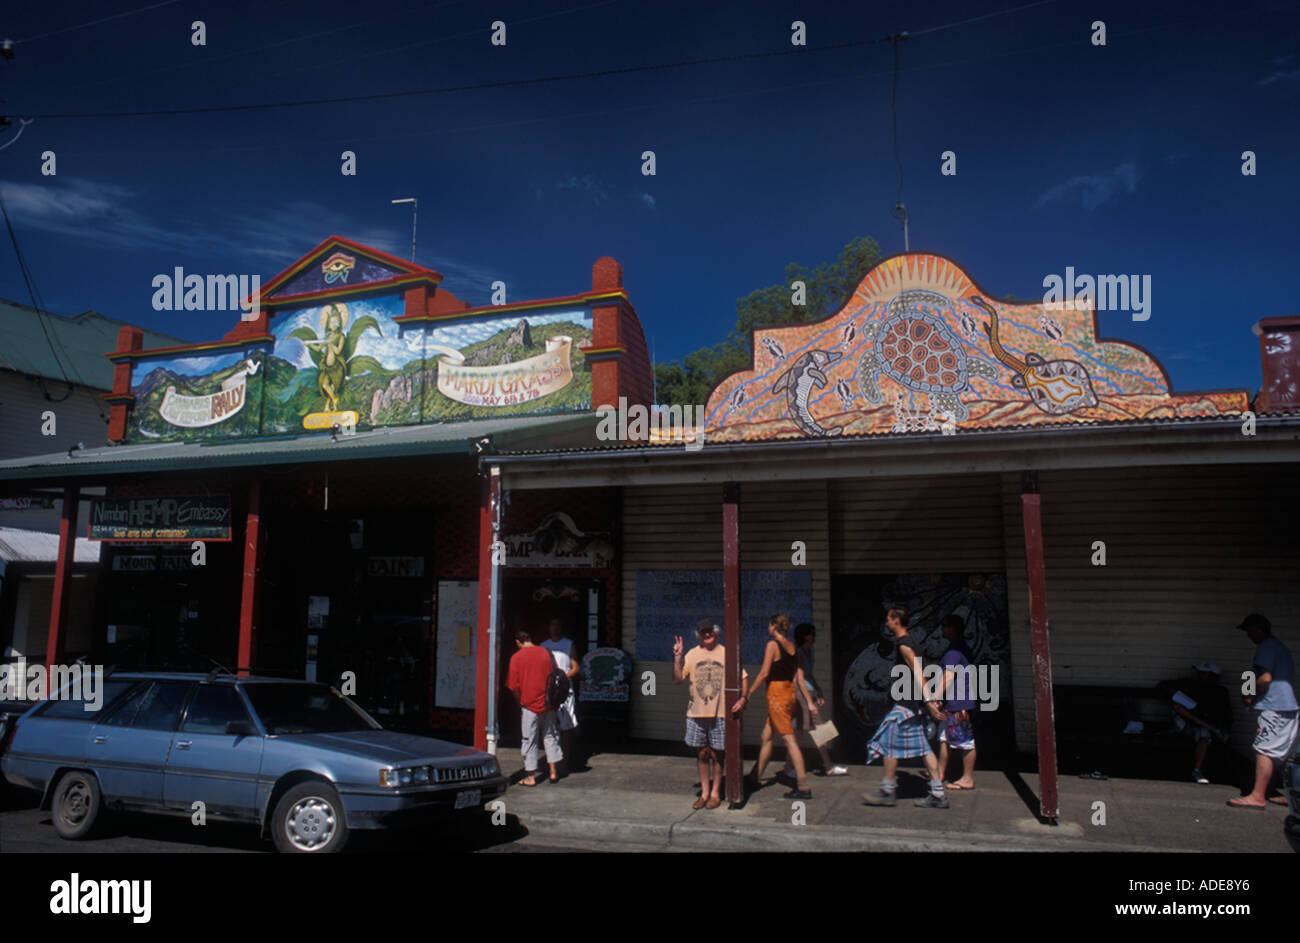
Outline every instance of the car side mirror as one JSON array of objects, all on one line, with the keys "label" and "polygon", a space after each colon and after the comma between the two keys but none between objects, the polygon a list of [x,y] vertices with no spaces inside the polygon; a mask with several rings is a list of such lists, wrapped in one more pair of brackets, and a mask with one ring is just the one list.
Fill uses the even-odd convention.
[{"label": "car side mirror", "polygon": [[226,735],[241,736],[257,736],[258,732],[252,723],[245,721],[232,721],[227,724],[226,731]]}]

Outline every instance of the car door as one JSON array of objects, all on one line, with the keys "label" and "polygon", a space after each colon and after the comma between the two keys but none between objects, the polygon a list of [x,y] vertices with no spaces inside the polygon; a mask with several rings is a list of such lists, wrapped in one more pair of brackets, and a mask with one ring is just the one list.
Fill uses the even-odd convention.
[{"label": "car door", "polygon": [[164,770],[173,735],[183,706],[194,684],[188,681],[166,680],[150,680],[132,692],[92,729],[87,761],[98,777],[106,801],[143,809],[162,808]]},{"label": "car door", "polygon": [[257,820],[257,785],[264,739],[252,719],[238,690],[231,683],[201,683],[189,704],[178,730],[173,736],[164,779],[164,801],[169,809],[192,811],[196,802],[203,802],[206,813],[223,817]]}]

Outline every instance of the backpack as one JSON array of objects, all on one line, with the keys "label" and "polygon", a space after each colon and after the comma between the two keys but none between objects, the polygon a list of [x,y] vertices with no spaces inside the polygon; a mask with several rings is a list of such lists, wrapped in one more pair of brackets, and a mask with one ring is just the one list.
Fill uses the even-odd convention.
[{"label": "backpack", "polygon": [[565,703],[571,691],[571,683],[564,671],[554,665],[548,677],[546,697],[548,709],[557,709]]}]

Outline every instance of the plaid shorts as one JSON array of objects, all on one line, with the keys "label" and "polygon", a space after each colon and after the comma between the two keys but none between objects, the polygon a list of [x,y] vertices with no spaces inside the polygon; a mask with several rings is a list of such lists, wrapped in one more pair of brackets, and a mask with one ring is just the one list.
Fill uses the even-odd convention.
[{"label": "plaid shorts", "polygon": [[934,752],[926,736],[926,723],[920,713],[896,703],[886,715],[867,745],[868,764],[878,757],[907,758],[924,756]]},{"label": "plaid shorts", "polygon": [[721,718],[695,718],[687,716],[686,720],[685,741],[688,746],[698,748],[708,746],[715,750],[725,750],[725,720]]}]

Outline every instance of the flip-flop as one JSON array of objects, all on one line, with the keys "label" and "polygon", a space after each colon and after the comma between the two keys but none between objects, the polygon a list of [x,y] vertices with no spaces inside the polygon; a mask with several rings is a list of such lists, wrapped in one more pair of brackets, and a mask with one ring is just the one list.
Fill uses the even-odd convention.
[{"label": "flip-flop", "polygon": [[1284,796],[1273,796],[1266,799],[1270,803],[1284,806],[1288,805],[1288,799]]},{"label": "flip-flop", "polygon": [[953,783],[945,783],[943,787],[947,790],[958,791],[974,791],[975,787],[971,786],[971,787],[964,786]]},{"label": "flip-flop", "polygon": [[1244,809],[1261,810],[1267,807],[1264,805],[1255,805],[1241,802],[1235,799],[1230,799],[1225,802],[1230,807]]},{"label": "flip-flop", "polygon": [[523,782],[522,780],[514,785],[520,786],[526,788],[535,788],[539,786],[539,783],[535,782],[529,783]]}]

